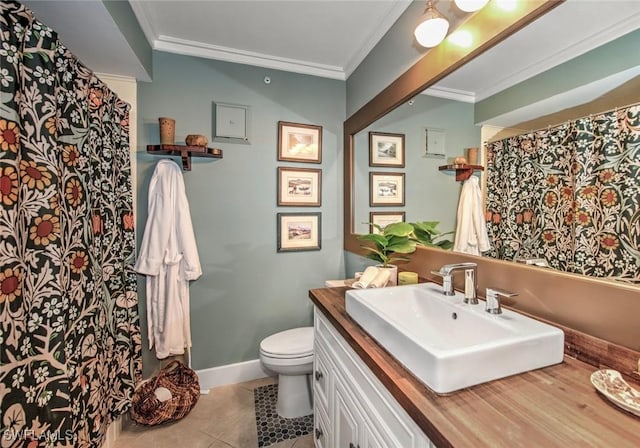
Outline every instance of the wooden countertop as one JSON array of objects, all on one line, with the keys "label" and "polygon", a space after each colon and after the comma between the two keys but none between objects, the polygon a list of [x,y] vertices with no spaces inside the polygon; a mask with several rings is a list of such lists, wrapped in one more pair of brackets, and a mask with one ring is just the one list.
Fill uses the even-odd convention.
[{"label": "wooden countertop", "polygon": [[444,396],[438,395],[421,383],[367,334],[345,311],[345,292],[349,288],[339,287],[309,290],[311,299],[434,444],[439,447],[617,447],[640,447],[640,418],[619,409],[598,393],[590,382],[590,375],[598,368],[565,355],[564,363],[479,385]]}]

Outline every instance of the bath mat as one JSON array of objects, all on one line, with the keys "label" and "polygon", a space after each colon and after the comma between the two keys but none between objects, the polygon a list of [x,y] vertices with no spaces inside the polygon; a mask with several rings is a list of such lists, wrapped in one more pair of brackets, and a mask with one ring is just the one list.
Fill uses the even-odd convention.
[{"label": "bath mat", "polygon": [[259,448],[266,447],[285,440],[297,438],[313,432],[313,414],[297,418],[288,419],[280,417],[276,412],[277,394],[277,384],[268,385],[254,388],[254,404],[255,408],[258,443]]}]

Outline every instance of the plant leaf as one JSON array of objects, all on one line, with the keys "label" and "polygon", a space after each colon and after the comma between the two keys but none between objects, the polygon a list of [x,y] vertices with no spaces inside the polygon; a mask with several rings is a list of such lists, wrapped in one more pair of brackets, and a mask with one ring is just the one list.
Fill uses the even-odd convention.
[{"label": "plant leaf", "polygon": [[374,248],[366,246],[361,246],[361,247],[369,252],[366,256],[366,258],[372,259],[382,263],[387,263],[389,259],[387,255],[380,251]]},{"label": "plant leaf", "polygon": [[411,260],[409,259],[411,258],[406,257],[390,257],[386,265],[400,261],[406,262]]},{"label": "plant leaf", "polygon": [[420,222],[412,223],[413,227],[432,234],[436,234],[440,232],[436,229],[439,223],[438,221],[424,221]]},{"label": "plant leaf", "polygon": [[437,242],[436,245],[442,248],[443,249],[447,250],[451,249],[454,245],[454,243],[448,240]]},{"label": "plant leaf", "polygon": [[384,228],[384,235],[389,235],[401,237],[408,237],[413,231],[413,227],[410,223],[402,222],[395,222],[397,223],[392,223],[388,225]]},{"label": "plant leaf", "polygon": [[384,235],[380,234],[366,234],[360,236],[359,239],[365,241],[370,241],[380,248],[384,248],[388,245],[388,241],[386,237]]},{"label": "plant leaf", "polygon": [[391,244],[387,248],[388,251],[392,251],[398,253],[404,253],[402,254],[413,253],[416,249],[416,245],[415,241],[410,240],[406,239],[407,240],[398,241]]},{"label": "plant leaf", "polygon": [[363,223],[372,226],[378,230],[382,235],[383,232],[383,227],[378,224],[373,223],[369,222],[365,223]]},{"label": "plant leaf", "polygon": [[433,244],[432,237],[433,236],[429,233],[421,230],[416,229],[413,236],[420,244],[424,245],[429,246]]},{"label": "plant leaf", "polygon": [[439,223],[438,221],[423,221],[421,222],[411,223],[414,227],[414,232],[412,236],[417,242],[418,244],[429,247],[439,247],[443,249],[449,249],[453,247],[453,242],[446,240],[435,241],[447,235],[455,234],[453,231],[442,233],[436,229],[436,228]]}]

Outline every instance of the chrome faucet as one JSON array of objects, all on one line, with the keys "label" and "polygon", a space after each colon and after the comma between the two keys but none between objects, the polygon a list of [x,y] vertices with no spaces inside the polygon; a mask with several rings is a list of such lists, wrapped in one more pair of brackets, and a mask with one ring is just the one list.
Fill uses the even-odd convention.
[{"label": "chrome faucet", "polygon": [[453,286],[453,273],[460,270],[464,270],[465,274],[465,285],[464,302],[471,304],[478,304],[477,295],[477,264],[470,262],[463,263],[451,264],[442,266],[439,271],[431,271],[432,274],[442,277],[443,281],[443,294],[450,296],[454,295]]},{"label": "chrome faucet", "polygon": [[519,294],[508,291],[490,287],[486,289],[486,306],[485,311],[491,314],[501,314],[502,312],[500,297],[504,297],[507,298],[516,296]]}]

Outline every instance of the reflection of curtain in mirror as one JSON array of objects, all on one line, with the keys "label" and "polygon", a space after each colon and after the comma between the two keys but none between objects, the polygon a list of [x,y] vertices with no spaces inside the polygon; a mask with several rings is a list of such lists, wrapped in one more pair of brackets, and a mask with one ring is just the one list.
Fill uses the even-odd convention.
[{"label": "reflection of curtain in mirror", "polygon": [[2,42],[0,53],[0,353],[0,406],[2,447],[45,446],[101,446],[108,423],[128,409],[136,380],[141,376],[141,346],[137,307],[136,276],[131,269],[134,251],[134,237],[128,135],[129,108],[59,42],[55,32],[35,19],[30,11],[15,2],[0,2]]},{"label": "reflection of curtain in mirror", "polygon": [[488,229],[493,248],[491,256],[503,259],[545,258],[553,268],[597,277],[640,282],[640,105],[622,109],[576,120],[558,126],[505,139],[487,144],[487,213]]}]

